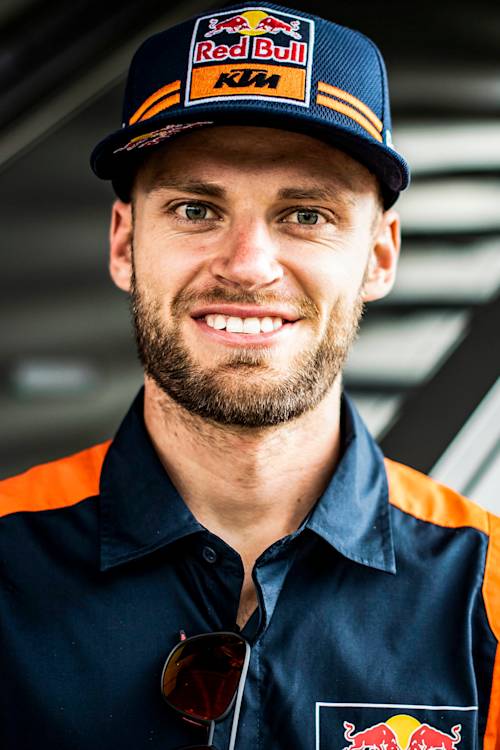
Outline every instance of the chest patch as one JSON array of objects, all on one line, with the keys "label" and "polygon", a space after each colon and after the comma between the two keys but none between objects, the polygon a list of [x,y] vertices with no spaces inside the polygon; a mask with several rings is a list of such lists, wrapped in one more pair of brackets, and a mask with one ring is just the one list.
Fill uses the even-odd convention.
[{"label": "chest patch", "polygon": [[373,704],[323,703],[316,703],[316,750],[391,750],[463,750],[476,746],[475,730],[477,706],[435,706],[419,705]]}]

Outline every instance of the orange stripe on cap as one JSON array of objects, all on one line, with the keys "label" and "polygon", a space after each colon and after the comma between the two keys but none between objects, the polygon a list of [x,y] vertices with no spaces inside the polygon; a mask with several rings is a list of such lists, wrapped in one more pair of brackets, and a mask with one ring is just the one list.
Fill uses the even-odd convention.
[{"label": "orange stripe on cap", "polygon": [[181,82],[182,81],[178,80],[166,85],[161,88],[148,97],[141,105],[132,116],[129,121],[129,125],[133,125],[140,119],[147,119],[147,117],[142,117],[145,111],[147,110],[160,99],[167,95],[180,90]]},{"label": "orange stripe on cap", "polygon": [[389,503],[418,519],[448,528],[471,527],[489,535],[490,527],[490,514],[485,510],[453,490],[437,482],[423,474],[407,466],[385,459],[385,463],[389,486]]},{"label": "orange stripe on cap", "polygon": [[162,100],[157,104],[147,111],[140,119],[140,121],[144,121],[152,117],[159,112],[164,110],[180,102],[180,94],[178,93],[167,98]]},{"label": "orange stripe on cap", "polygon": [[381,135],[369,121],[366,117],[352,107],[334,99],[320,94],[318,94],[316,101],[317,103],[339,112],[349,117],[354,120],[379,142],[383,140]]},{"label": "orange stripe on cap", "polygon": [[[490,514],[490,539],[487,557],[483,587],[483,595],[487,614],[490,626],[497,640],[500,641],[500,519]],[[497,645],[488,716],[483,745],[484,750],[500,750],[500,645]]]},{"label": "orange stripe on cap", "polygon": [[68,507],[99,493],[99,482],[102,465],[111,441],[108,441],[68,457],[37,466],[19,475],[0,482],[0,517],[14,513],[40,511]]},{"label": "orange stripe on cap", "polygon": [[351,94],[336,87],[320,81],[318,83],[318,91],[329,94],[352,105],[362,113],[380,133],[383,129],[383,124],[374,112],[365,104]]}]

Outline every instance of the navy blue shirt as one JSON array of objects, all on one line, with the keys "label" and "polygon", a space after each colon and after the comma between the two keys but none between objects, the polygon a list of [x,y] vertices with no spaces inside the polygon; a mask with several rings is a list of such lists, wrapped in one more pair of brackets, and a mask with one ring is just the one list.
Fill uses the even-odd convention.
[{"label": "navy blue shirt", "polygon": [[[235,747],[239,750],[431,750],[500,750],[500,537],[498,520],[466,499],[413,470],[385,459],[347,396],[342,397],[342,453],[328,487],[298,531],[273,544],[257,560],[253,573],[260,607],[242,631],[252,646]],[[159,683],[164,660],[184,629],[188,635],[234,629],[244,572],[240,555],[196,520],[174,487],[155,452],[144,425],[142,392],[131,408],[114,440],[0,483],[0,743],[1,750],[139,750],[150,748],[169,750],[206,741],[207,731],[183,722],[162,700]],[[215,729],[214,743],[218,750],[228,750],[232,715]]]}]

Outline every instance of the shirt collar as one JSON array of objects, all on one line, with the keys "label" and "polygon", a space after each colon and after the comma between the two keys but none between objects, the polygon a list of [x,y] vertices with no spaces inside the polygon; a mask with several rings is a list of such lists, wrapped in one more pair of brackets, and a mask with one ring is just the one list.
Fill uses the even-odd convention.
[{"label": "shirt collar", "polygon": [[[124,420],[108,452],[102,469],[100,487],[101,513],[101,569],[105,570],[154,551],[184,537],[207,530],[194,517],[175,488],[157,456],[144,424],[143,415],[143,392],[142,388]],[[328,486],[311,513],[305,525],[347,558],[367,566],[394,573],[395,563],[389,512],[387,480],[382,455],[349,398],[344,394],[342,401],[342,455]]]},{"label": "shirt collar", "polygon": [[154,449],[144,424],[143,415],[143,403],[144,393],[141,389],[119,429],[111,445],[102,468],[100,483],[101,515],[101,571],[142,556],[191,534],[204,530],[191,513],[169,478]]},{"label": "shirt collar", "polygon": [[347,558],[367,566],[391,573],[396,573],[396,567],[388,498],[388,486],[383,455],[349,397],[344,393],[342,398],[341,419],[341,432],[343,436],[343,453],[328,485],[309,517],[305,527],[315,532]]}]

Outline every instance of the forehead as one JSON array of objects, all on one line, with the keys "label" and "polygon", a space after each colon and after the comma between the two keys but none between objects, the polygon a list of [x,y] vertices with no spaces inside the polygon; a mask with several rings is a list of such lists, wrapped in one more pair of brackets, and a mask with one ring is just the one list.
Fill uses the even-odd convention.
[{"label": "forehead", "polygon": [[242,178],[246,175],[274,175],[282,183],[291,180],[295,185],[298,180],[317,183],[335,183],[338,188],[354,194],[377,191],[377,180],[365,167],[342,151],[319,140],[303,134],[265,127],[227,126],[206,127],[183,135],[177,136],[147,156],[138,173],[138,183],[148,192],[163,183],[165,178],[173,175],[196,179],[215,175],[220,178],[229,175]]}]

